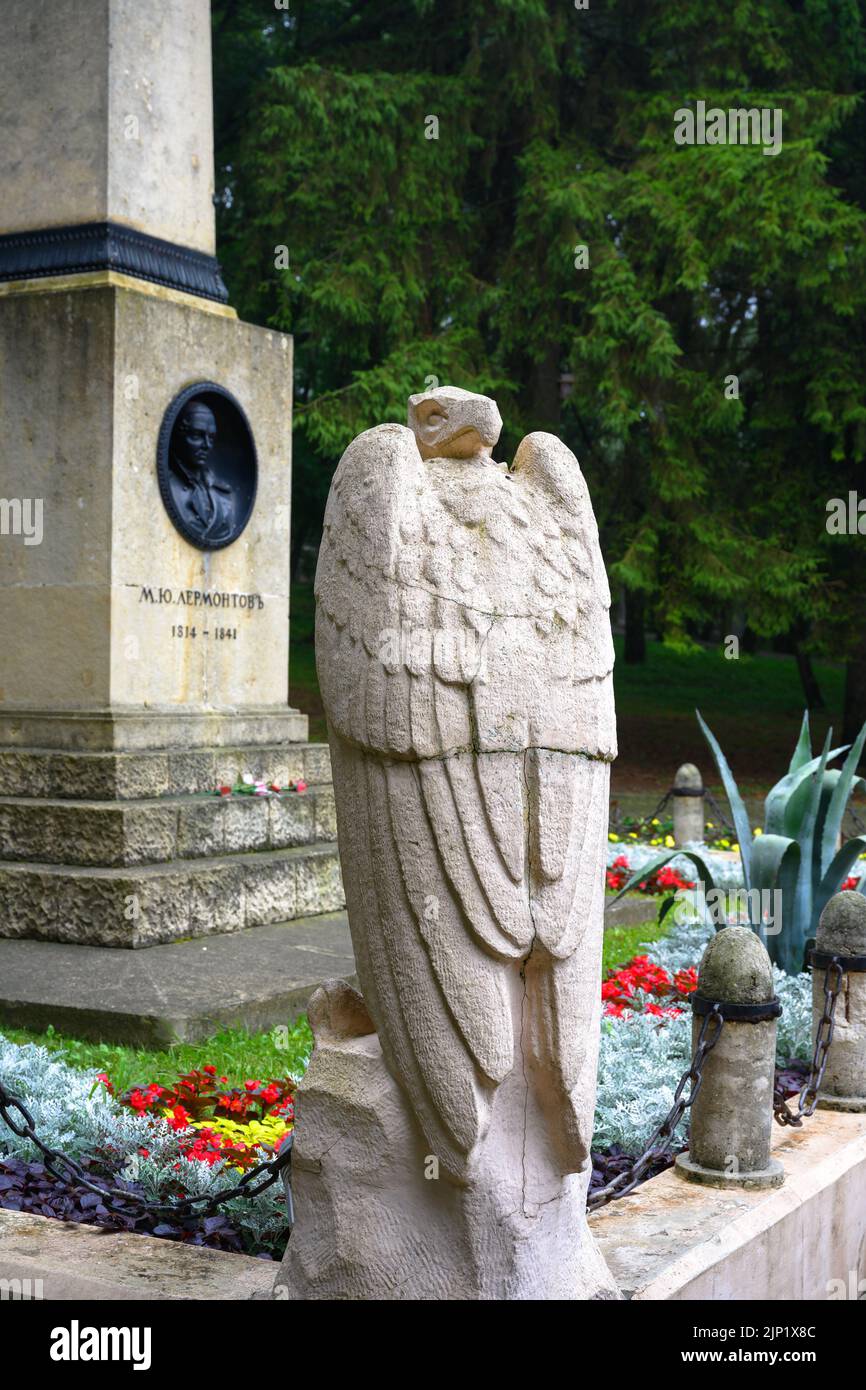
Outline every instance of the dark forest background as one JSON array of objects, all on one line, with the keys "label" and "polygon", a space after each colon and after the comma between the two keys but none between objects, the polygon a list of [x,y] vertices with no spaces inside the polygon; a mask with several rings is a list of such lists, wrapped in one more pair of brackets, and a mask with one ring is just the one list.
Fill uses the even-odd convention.
[{"label": "dark forest background", "polygon": [[[710,5],[704,0],[592,0],[585,11],[564,0],[289,0],[216,0],[213,6],[219,252],[233,303],[243,317],[293,333],[295,340],[293,574],[309,573],[333,468],[354,434],[385,419],[405,420],[406,397],[433,378],[496,395],[506,424],[497,457],[508,458],[529,429],[555,430],[578,455],[590,486],[624,630],[624,660],[640,667],[651,631],[669,652],[688,652],[737,632],[745,653],[769,649],[795,656],[805,704],[822,707],[821,660],[843,662],[846,736],[866,718],[866,570],[862,537],[827,534],[827,501],[866,489],[866,110],[866,0],[766,0]],[[701,98],[710,106],[782,108],[784,147],[776,158],[756,146],[679,147],[673,142],[674,111]],[[577,246],[588,247],[589,268],[575,268]],[[739,398],[724,390],[731,374],[739,379]]]}]

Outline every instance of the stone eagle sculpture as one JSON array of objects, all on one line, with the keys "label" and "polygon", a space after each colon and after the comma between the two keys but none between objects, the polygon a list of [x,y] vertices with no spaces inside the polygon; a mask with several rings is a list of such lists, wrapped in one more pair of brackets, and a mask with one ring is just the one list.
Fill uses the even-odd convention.
[{"label": "stone eagle sculpture", "polygon": [[[471,1297],[614,1296],[604,1270],[583,1281],[574,1265],[582,1244],[598,1046],[600,961],[610,762],[616,754],[608,587],[588,491],[575,456],[553,435],[533,432],[521,442],[510,468],[491,458],[503,424],[495,401],[451,386],[410,397],[408,427],[385,423],[358,436],[347,448],[332,480],[316,577],[317,670],[329,727],[342,869],[361,992],[386,1065],[445,1181],[427,1185],[430,1203],[462,1190],[469,1262],[480,1258],[477,1231],[515,1216],[518,1225],[508,1254],[498,1234],[500,1278],[480,1279]],[[577,1255],[550,1255],[566,1274],[538,1273],[540,1255],[527,1235],[545,1228],[547,1242],[572,1241]],[[570,1211],[564,1223],[541,1209],[558,1202]]]}]

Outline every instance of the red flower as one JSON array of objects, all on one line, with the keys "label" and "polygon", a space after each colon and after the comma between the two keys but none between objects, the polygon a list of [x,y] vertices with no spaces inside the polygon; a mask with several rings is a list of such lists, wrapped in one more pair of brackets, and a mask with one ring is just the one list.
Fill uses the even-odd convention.
[{"label": "red flower", "polygon": [[219,787],[219,794],[222,796],[230,796],[232,793],[232,787],[225,785]]},{"label": "red flower", "polygon": [[296,783],[295,790],[299,793],[304,793],[307,789],[307,784],[304,780],[300,780]]},{"label": "red flower", "polygon": [[601,992],[606,1014],[615,1017],[622,1017],[625,1010],[648,1013],[660,1017],[677,1017],[683,1011],[670,1002],[672,998],[681,999],[693,992],[697,984],[697,971],[691,967],[677,972],[673,981],[666,971],[643,955],[634,957],[627,965],[609,973],[608,978],[602,982]]},{"label": "red flower", "polygon": [[[636,885],[639,891],[651,894],[660,894],[664,892],[691,889],[695,888],[695,883],[685,879],[675,870],[669,866],[665,866]],[[619,855],[606,871],[606,885],[612,891],[618,891],[625,886],[631,872],[626,855]]]},{"label": "red flower", "polygon": [[216,1075],[216,1070],[215,1066],[211,1065],[204,1065],[202,1070],[209,1075],[214,1076]]}]

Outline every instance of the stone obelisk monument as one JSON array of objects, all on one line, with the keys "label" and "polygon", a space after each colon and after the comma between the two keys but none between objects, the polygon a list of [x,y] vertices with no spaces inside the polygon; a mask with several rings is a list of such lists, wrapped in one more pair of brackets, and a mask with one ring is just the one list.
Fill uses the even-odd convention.
[{"label": "stone obelisk monument", "polygon": [[[306,718],[288,706],[289,553],[292,345],[290,337],[238,321],[216,261],[210,15],[208,0],[141,5],[140,0],[2,0],[3,66],[0,86],[0,652],[0,934],[131,947],[294,917],[299,900],[298,830],[257,806],[240,812],[190,798],[249,773],[282,783],[311,773]],[[339,873],[333,846],[306,877],[306,912],[339,906]],[[316,872],[325,872],[327,891],[316,899]]]}]

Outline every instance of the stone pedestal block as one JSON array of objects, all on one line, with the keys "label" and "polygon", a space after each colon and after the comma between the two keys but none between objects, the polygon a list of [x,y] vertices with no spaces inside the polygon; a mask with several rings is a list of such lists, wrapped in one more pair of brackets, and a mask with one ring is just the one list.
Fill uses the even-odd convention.
[{"label": "stone pedestal block", "polygon": [[[287,718],[291,397],[291,339],[178,300],[110,286],[51,294],[8,295],[0,298],[0,406],[2,410],[3,484],[7,497],[41,503],[41,536],[8,535],[0,549],[0,645],[5,653],[0,690],[0,745],[121,747],[131,724],[128,747],[213,745],[212,718]],[[234,543],[221,550],[197,550],[179,534],[162,503],[156,469],[157,440],[164,413],[176,394],[196,381],[215,381],[233,392],[249,419],[258,453],[259,491],[249,524]],[[272,742],[306,737],[302,719],[295,713],[292,726]],[[267,741],[234,734],[234,743]]]}]

